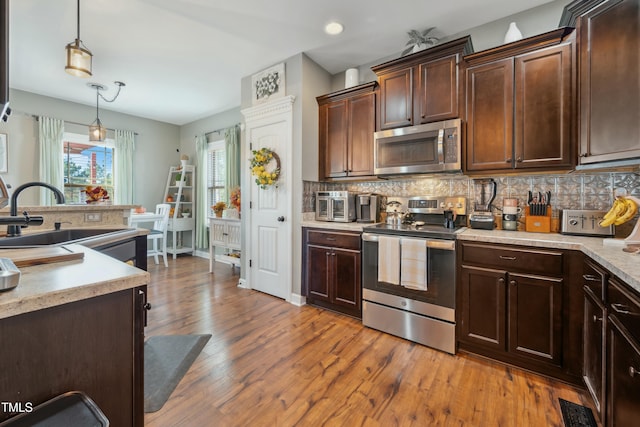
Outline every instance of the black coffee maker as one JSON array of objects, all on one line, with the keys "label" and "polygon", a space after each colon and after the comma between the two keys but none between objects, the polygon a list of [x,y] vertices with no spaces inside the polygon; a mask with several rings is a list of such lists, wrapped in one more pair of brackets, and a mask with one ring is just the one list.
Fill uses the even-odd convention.
[{"label": "black coffee maker", "polygon": [[360,223],[376,223],[381,222],[380,214],[383,208],[386,204],[386,198],[378,194],[370,193],[366,194],[360,194],[356,195],[356,221]]}]

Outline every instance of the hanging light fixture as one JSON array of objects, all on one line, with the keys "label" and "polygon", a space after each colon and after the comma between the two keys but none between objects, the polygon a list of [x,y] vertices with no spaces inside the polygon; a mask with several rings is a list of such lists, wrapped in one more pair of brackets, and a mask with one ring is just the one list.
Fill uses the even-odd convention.
[{"label": "hanging light fixture", "polygon": [[80,39],[80,0],[77,0],[77,36],[74,41],[66,45],[66,62],[65,71],[72,75],[85,78],[92,76],[92,54],[84,45]]},{"label": "hanging light fixture", "polygon": [[125,86],[125,83],[118,81],[113,82],[118,88],[116,93],[113,98],[109,99],[105,98],[100,92],[105,90],[108,88],[102,84],[94,83],[88,83],[87,85],[96,91],[96,119],[89,127],[89,141],[100,142],[106,140],[107,129],[102,124],[99,117],[99,102],[100,98],[109,103],[115,101],[119,94],[122,87]]}]

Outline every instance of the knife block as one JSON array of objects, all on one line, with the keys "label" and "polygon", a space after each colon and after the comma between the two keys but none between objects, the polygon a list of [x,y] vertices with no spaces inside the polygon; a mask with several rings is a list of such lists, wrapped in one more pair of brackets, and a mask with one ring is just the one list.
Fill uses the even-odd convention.
[{"label": "knife block", "polygon": [[530,232],[540,232],[547,233],[551,232],[551,220],[552,206],[548,205],[546,215],[542,216],[538,215],[530,215],[530,211],[529,206],[525,206],[525,231]]}]

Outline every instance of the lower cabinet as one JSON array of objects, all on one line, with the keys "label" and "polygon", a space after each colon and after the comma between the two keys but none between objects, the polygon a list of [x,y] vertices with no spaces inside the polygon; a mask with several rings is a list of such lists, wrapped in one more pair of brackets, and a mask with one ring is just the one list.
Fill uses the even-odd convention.
[{"label": "lower cabinet", "polygon": [[640,297],[615,278],[611,278],[608,283],[607,294],[608,301],[607,305],[608,319],[607,331],[608,351],[606,369],[608,396],[607,394],[606,426],[624,427],[637,426],[640,417]]},{"label": "lower cabinet", "polygon": [[303,228],[303,287],[306,291],[307,303],[343,313],[354,317],[361,318],[361,293],[361,234],[357,232],[349,232]]},{"label": "lower cabinet", "polygon": [[572,256],[564,251],[480,243],[461,242],[459,248],[459,271],[457,320],[459,349],[485,356],[574,383],[580,383],[581,366],[580,355],[582,301],[575,296],[581,295],[579,287],[577,293],[572,291],[569,271],[575,263]]}]

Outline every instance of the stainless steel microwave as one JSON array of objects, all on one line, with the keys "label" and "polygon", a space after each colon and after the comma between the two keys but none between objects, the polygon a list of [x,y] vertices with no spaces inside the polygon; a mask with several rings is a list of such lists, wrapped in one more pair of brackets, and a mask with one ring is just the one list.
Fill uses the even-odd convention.
[{"label": "stainless steel microwave", "polygon": [[318,191],[316,194],[316,206],[315,219],[319,221],[350,222],[355,221],[356,217],[355,198],[357,194],[347,191]]},{"label": "stainless steel microwave", "polygon": [[381,131],[374,133],[374,174],[382,175],[420,174],[442,172],[458,172],[462,171],[461,152],[461,119],[457,119]]}]

